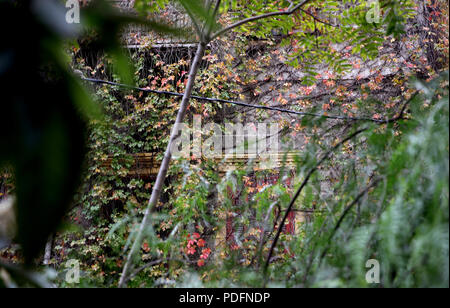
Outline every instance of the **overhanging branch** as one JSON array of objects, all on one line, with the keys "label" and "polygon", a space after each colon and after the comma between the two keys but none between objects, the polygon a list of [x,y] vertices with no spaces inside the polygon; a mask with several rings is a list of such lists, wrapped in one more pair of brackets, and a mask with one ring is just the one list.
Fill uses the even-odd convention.
[{"label": "overhanging branch", "polygon": [[239,27],[250,22],[258,21],[259,20],[277,16],[284,16],[291,15],[298,11],[299,10],[305,5],[310,2],[312,1],[310,0],[304,0],[304,1],[297,5],[291,9],[284,11],[273,12],[247,18],[233,24],[221,30],[216,33],[211,37],[211,41],[235,28]]}]

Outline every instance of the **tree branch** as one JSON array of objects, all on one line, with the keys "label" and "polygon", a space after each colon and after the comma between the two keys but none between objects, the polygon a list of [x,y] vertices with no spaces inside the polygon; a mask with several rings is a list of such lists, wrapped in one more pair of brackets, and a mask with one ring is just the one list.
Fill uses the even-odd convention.
[{"label": "tree branch", "polygon": [[324,155],[314,166],[308,173],[305,178],[296,192],[289,205],[281,222],[273,242],[269,251],[269,253],[265,263],[264,272],[266,273],[272,257],[275,248],[277,244],[283,228],[287,220],[289,215],[293,208],[298,198],[305,187],[308,183],[312,175],[317,171],[321,164],[327,160],[333,152],[346,142],[352,139],[357,136],[361,133],[367,130],[367,128],[363,128],[356,131],[341,141],[333,147],[327,152]]},{"label": "tree branch", "polygon": [[147,208],[135,239],[131,248],[127,259],[123,269],[119,283],[119,287],[125,287],[129,275],[133,269],[136,255],[139,251],[142,242],[144,238],[145,230],[150,223],[150,217],[157,207],[172,156],[172,149],[179,134],[179,131],[187,110],[193,89],[198,70],[206,48],[206,44],[202,42],[198,44],[197,52],[192,62],[189,77],[175,123],[172,129],[170,138],[157,176]]},{"label": "tree branch", "polygon": [[[273,253],[278,241],[289,214],[292,210],[296,201],[306,185],[312,175],[324,161],[328,159],[331,154],[332,153],[343,144],[363,132],[369,128],[364,128],[355,132],[337,144],[325,154],[322,158],[308,173],[306,177],[297,191],[290,203],[282,220],[279,228],[276,235],[269,252],[266,262],[264,270],[265,274],[266,273],[272,257]],[[418,92],[415,92],[403,105],[401,110],[397,116],[393,118],[383,121],[381,124],[393,123],[404,118],[404,113],[407,107],[412,100],[417,96]]]},{"label": "tree branch", "polygon": [[333,27],[337,28],[338,26],[327,22],[320,19],[313,14],[309,12],[306,10],[304,10],[300,8],[300,12],[301,11],[306,14],[313,18],[315,20],[323,24]]},{"label": "tree branch", "polygon": [[305,5],[311,1],[312,0],[304,0],[304,1],[294,7],[293,8],[286,11],[273,12],[256,16],[250,17],[248,18],[235,23],[221,30],[216,33],[211,37],[211,41],[222,35],[227,32],[231,31],[233,29],[241,26],[250,22],[252,22],[271,17],[292,15],[293,14],[300,9]]},{"label": "tree branch", "polygon": [[[347,206],[344,210],[335,227],[329,237],[328,242],[329,243],[333,238],[342,223],[347,215],[354,206],[359,203],[360,199],[366,195],[373,187],[377,186],[381,179],[376,179],[362,191],[359,193],[352,203]],[[325,256],[330,246],[331,245],[327,245],[327,246],[324,250],[319,260],[319,265]]]},{"label": "tree branch", "polygon": [[52,252],[53,238],[53,234],[51,234],[48,239],[45,248],[45,250],[43,262],[44,265],[49,265],[51,257]]}]

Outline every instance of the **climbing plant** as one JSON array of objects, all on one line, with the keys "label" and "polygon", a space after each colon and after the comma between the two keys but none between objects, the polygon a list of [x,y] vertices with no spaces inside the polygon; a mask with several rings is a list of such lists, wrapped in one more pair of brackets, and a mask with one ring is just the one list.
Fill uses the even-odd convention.
[{"label": "climbing plant", "polygon": [[[46,28],[36,34],[36,45],[45,37],[53,38],[55,46],[49,49],[60,61],[35,59],[19,66],[23,72],[32,67],[33,94],[42,86],[52,103],[66,96],[68,105],[50,104],[56,111],[50,115],[40,109],[21,126],[15,122],[13,130],[1,129],[6,138],[16,145],[0,157],[14,167],[14,178],[6,171],[6,183],[15,178],[19,220],[19,238],[26,260],[31,263],[70,205],[65,232],[57,233],[52,264],[59,269],[72,257],[82,262],[82,286],[236,286],[251,287],[274,286],[367,286],[365,261],[375,258],[382,267],[381,287],[448,286],[448,238],[448,132],[448,73],[438,74],[448,66],[448,43],[442,21],[445,4],[434,2],[424,7],[431,12],[419,26],[406,28],[419,10],[415,1],[380,1],[380,11],[368,1],[246,1],[139,1],[134,6],[146,19],[118,15],[107,6],[86,10],[90,29],[68,43]],[[222,124],[237,114],[244,122],[247,118],[280,122],[282,141],[301,150],[295,159],[295,172],[287,171],[254,173],[251,163],[241,170],[219,175],[216,161],[191,156],[172,163],[171,150],[180,124],[196,114]],[[118,46],[119,26],[132,22],[143,24],[160,33],[170,36],[185,34],[195,38],[198,50],[185,52],[169,61],[151,47],[132,52],[129,61]],[[176,29],[159,18],[169,5],[175,5],[192,19],[187,29]],[[155,179],[140,175],[135,154],[150,153],[161,168]],[[40,30],[43,23],[28,5],[14,6],[0,2],[11,15],[30,14]],[[294,235],[286,231],[293,227],[289,217],[294,210],[311,213]],[[42,232],[30,232],[20,227],[39,216],[53,216],[51,223],[42,218]],[[38,180],[47,188],[37,200],[46,206],[27,211]],[[25,95],[24,110],[7,105],[6,113],[21,119],[34,97]],[[68,71],[69,62],[60,51],[69,50],[71,69],[76,70],[94,99],[90,99],[77,79]],[[27,123],[43,132],[35,143],[29,142]],[[379,61],[396,69],[389,73],[368,66]],[[0,71],[1,77],[15,85],[19,75]],[[257,109],[241,103],[248,100],[258,108],[276,102],[278,109]],[[198,97],[216,98],[242,104],[240,110],[223,101],[209,101]],[[271,70],[275,63],[291,67],[280,73]],[[428,45],[422,49],[417,47],[425,32]],[[69,189],[58,198],[50,196],[62,187]],[[82,177],[82,182],[73,201],[72,194],[78,186],[74,179]],[[3,267],[13,274],[22,272],[7,265]],[[37,168],[30,179],[26,166]],[[98,80],[110,81],[97,86],[88,82]],[[84,157],[87,165],[83,174],[80,167]],[[272,102],[261,100],[271,94]],[[404,57],[404,49],[414,50]],[[225,230],[225,237],[216,236]]]}]

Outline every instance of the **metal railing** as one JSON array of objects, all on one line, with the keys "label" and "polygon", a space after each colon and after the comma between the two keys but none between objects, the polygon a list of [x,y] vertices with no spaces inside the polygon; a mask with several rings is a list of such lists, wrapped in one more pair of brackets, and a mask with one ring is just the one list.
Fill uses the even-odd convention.
[{"label": "metal railing", "polygon": [[[189,35],[189,33],[194,33],[193,30],[192,23],[188,15],[174,5],[169,5],[165,11],[153,17],[154,20],[159,21],[172,27],[177,29],[181,29],[180,32],[173,35],[159,35],[144,27],[135,25],[128,26],[123,32],[122,38],[126,46],[133,49],[144,47],[162,48],[185,47],[192,47],[195,42],[195,35]],[[135,14],[136,12],[134,8],[134,0],[109,0],[113,5],[122,11],[131,14]]]}]

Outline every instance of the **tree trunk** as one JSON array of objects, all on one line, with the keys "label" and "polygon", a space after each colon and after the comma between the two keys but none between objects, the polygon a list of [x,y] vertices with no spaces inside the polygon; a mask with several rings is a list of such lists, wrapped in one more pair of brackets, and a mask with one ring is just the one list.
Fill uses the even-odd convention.
[{"label": "tree trunk", "polygon": [[133,268],[134,260],[136,262],[137,254],[144,238],[144,231],[150,223],[150,217],[157,207],[158,203],[172,156],[172,150],[179,133],[179,129],[184,119],[187,110],[197,74],[206,48],[206,43],[198,43],[198,48],[195,56],[192,62],[189,77],[181,104],[178,112],[176,121],[172,129],[171,134],[159,172],[142,222],[140,226],[134,242],[132,246],[123,269],[121,278],[119,282],[119,287],[123,287],[126,285],[127,279]]},{"label": "tree trunk", "polygon": [[52,248],[53,240],[53,235],[50,235],[46,244],[45,249],[44,257],[43,262],[44,265],[48,265],[50,261],[51,257]]}]

